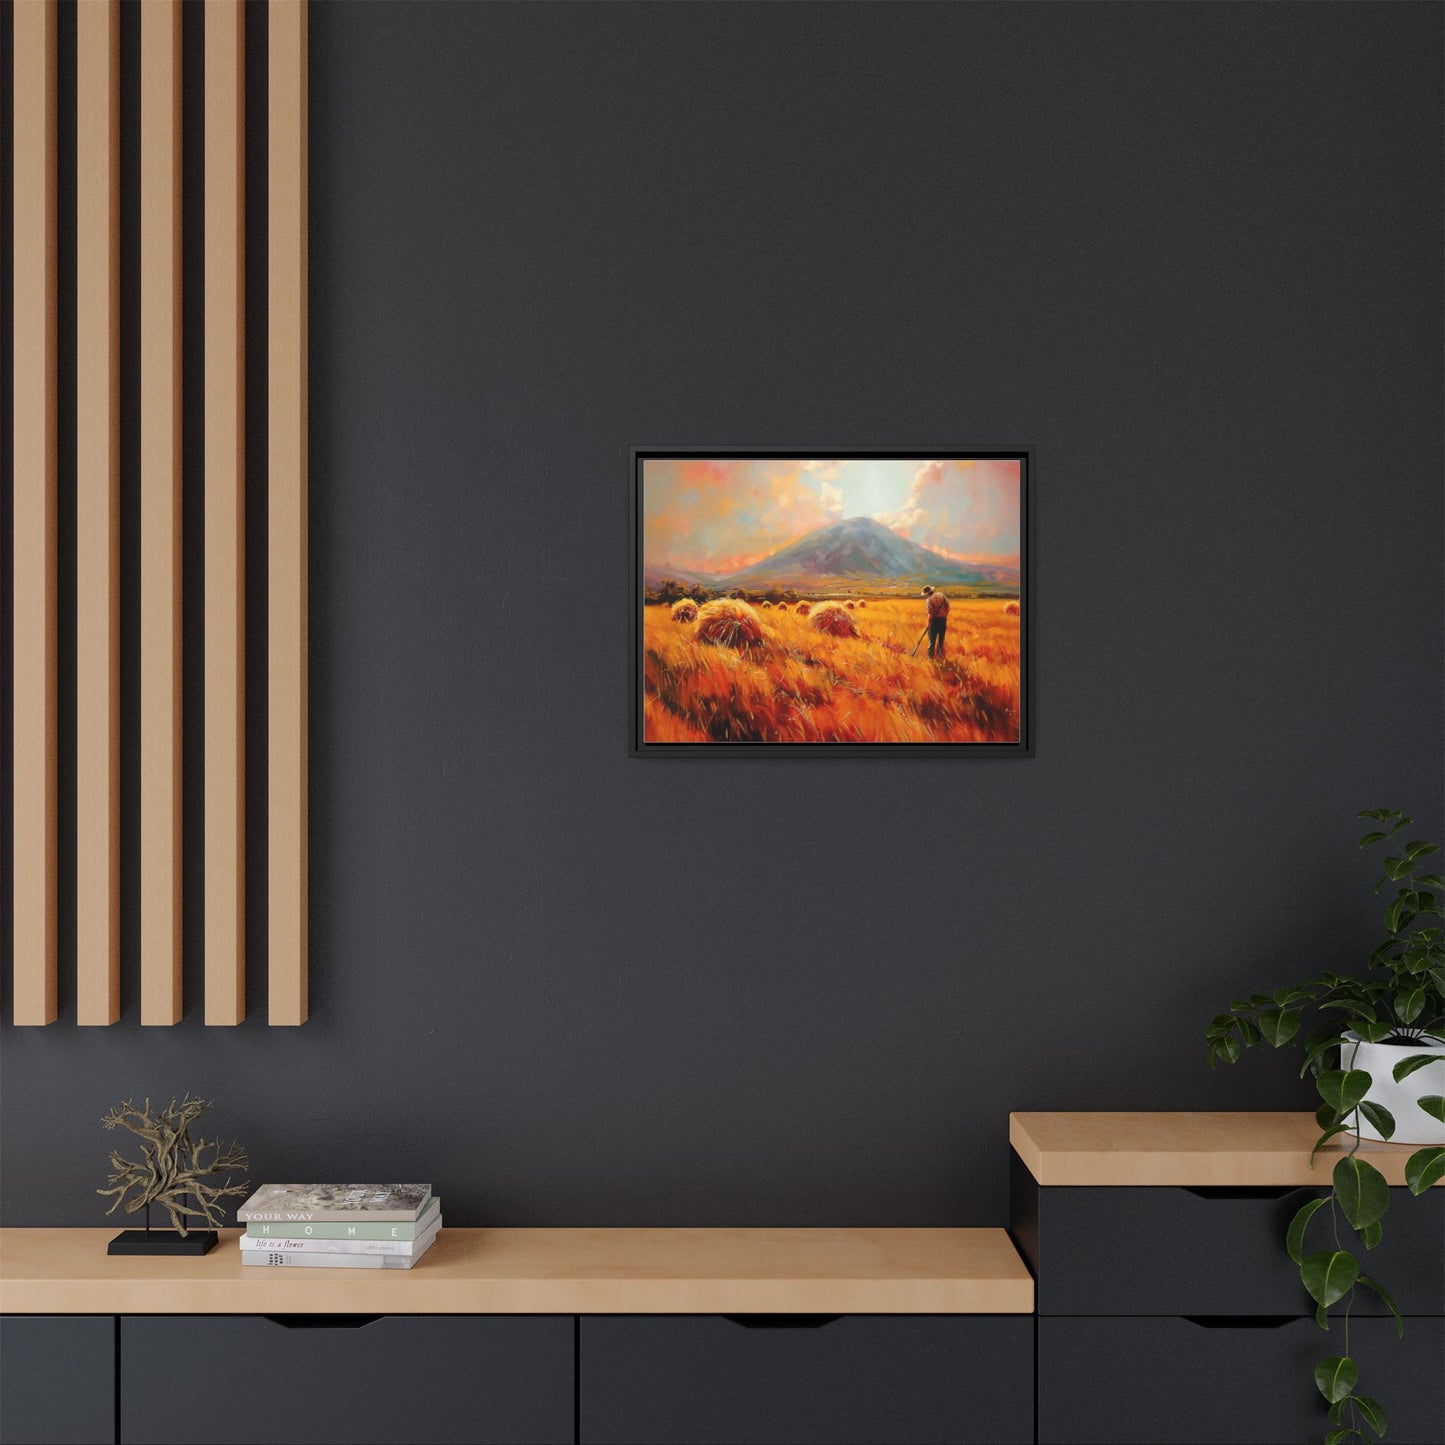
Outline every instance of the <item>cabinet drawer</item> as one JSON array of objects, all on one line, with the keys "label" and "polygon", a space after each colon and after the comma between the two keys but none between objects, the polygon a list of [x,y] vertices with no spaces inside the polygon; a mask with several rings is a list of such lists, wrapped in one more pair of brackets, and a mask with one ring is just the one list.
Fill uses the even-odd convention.
[{"label": "cabinet drawer", "polygon": [[817,1442],[988,1442],[992,1445],[1033,1439],[1033,1319],[1028,1316],[877,1316],[817,1317],[755,1316],[751,1317],[594,1317],[581,1319],[580,1418],[583,1445],[665,1442],[669,1445]]},{"label": "cabinet drawer", "polygon": [[286,1445],[290,1442],[512,1442],[570,1442],[573,1438],[573,1319],[564,1317],[394,1316],[124,1317],[121,1322],[121,1434],[126,1441]]},{"label": "cabinet drawer", "polygon": [[[1244,1321],[1110,1318],[1042,1318],[1038,1326],[1039,1445],[1190,1445],[1257,1445],[1262,1442],[1317,1442],[1330,1429],[1325,1406],[1312,1380],[1319,1359],[1343,1351],[1343,1330],[1337,1321],[1326,1335],[1309,1319]],[[1440,1387],[1440,1361],[1445,1350],[1445,1319],[1408,1317],[1404,1339],[1397,1339],[1393,1319],[1352,1319],[1349,1354],[1359,1364],[1361,1392],[1379,1400],[1388,1413],[1388,1445],[1425,1445],[1445,1439],[1445,1404]]]},{"label": "cabinet drawer", "polygon": [[[1012,1157],[1011,1234],[1035,1275],[1038,1315],[1301,1315],[1314,1309],[1283,1246],[1289,1221],[1302,1204],[1325,1189],[1191,1189],[1157,1186],[1128,1188],[1039,1186],[1016,1154]],[[1445,1189],[1418,1198],[1397,1187],[1384,1220],[1384,1242],[1368,1255],[1366,1271],[1390,1289],[1403,1313],[1441,1314],[1441,1280],[1445,1273]],[[1353,1315],[1386,1315],[1385,1305],[1369,1291],[1359,1290],[1352,1308]],[[1325,1217],[1316,1217],[1310,1238],[1322,1249],[1329,1235]]]},{"label": "cabinet drawer", "polygon": [[115,1441],[115,1357],[116,1319],[111,1316],[7,1316],[0,1319],[0,1445],[85,1445]]}]

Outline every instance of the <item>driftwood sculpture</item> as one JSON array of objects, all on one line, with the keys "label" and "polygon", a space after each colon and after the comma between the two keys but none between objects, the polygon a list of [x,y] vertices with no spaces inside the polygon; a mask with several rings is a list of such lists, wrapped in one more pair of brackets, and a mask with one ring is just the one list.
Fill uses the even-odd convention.
[{"label": "driftwood sculpture", "polygon": [[[218,1202],[229,1196],[245,1196],[247,1183],[231,1184],[230,1172],[246,1170],[249,1161],[238,1143],[223,1146],[216,1140],[192,1139],[188,1128],[211,1106],[209,1102],[187,1096],[178,1103],[174,1098],[166,1109],[152,1113],[149,1098],[140,1110],[127,1100],[108,1112],[101,1121],[105,1129],[125,1128],[142,1140],[141,1160],[133,1161],[111,1151],[109,1188],[97,1190],[97,1194],[117,1196],[107,1215],[124,1205],[126,1214],[134,1214],[155,1204],[165,1208],[181,1238],[187,1235],[186,1216],[203,1221],[210,1230],[223,1224]],[[226,1176],[220,1183],[206,1183],[220,1174]]]}]

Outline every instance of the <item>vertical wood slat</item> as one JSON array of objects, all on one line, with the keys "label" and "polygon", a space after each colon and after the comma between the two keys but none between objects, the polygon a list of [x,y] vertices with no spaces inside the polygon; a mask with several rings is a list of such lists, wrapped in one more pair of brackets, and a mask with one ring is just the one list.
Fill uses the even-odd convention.
[{"label": "vertical wood slat", "polygon": [[141,1024],[166,1025],[178,1022],[182,1012],[181,961],[182,872],[181,833],[181,11],[179,0],[141,0],[141,112],[140,527],[141,817],[140,862]]},{"label": "vertical wood slat", "polygon": [[57,1017],[57,548],[57,217],[56,0],[16,0],[13,10],[13,288],[13,894],[13,1022],[18,1025],[46,1025]]},{"label": "vertical wood slat", "polygon": [[307,6],[304,0],[273,0],[268,9],[268,413],[268,949],[269,1023],[282,1026],[304,1023],[308,1010],[307,474]]},{"label": "vertical wood slat", "polygon": [[77,574],[76,624],[77,788],[76,876],[77,1024],[105,1026],[119,1019],[119,675],[119,0],[81,0],[77,8],[77,350],[76,354]]},{"label": "vertical wood slat", "polygon": [[244,541],[244,7],[240,0],[210,0],[205,12],[205,687],[205,1024],[238,1025],[245,1017],[244,876],[244,714],[245,700]]}]

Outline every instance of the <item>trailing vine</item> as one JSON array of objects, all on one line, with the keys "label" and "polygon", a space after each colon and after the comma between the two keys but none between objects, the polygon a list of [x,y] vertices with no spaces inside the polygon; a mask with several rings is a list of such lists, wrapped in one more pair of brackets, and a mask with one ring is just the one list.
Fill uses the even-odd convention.
[{"label": "trailing vine", "polygon": [[[1341,1218],[1368,1253],[1380,1243],[1392,1191],[1380,1171],[1358,1156],[1362,1118],[1388,1141],[1398,1124],[1386,1107],[1367,1097],[1375,1080],[1369,1071],[1352,1067],[1346,1029],[1362,1042],[1437,1048],[1445,1022],[1445,954],[1440,927],[1427,921],[1444,918],[1445,878],[1420,870],[1422,860],[1440,851],[1436,843],[1413,839],[1385,858],[1376,894],[1393,882],[1397,890],[1384,915],[1385,939],[1371,952],[1363,979],[1326,972],[1304,984],[1232,1001],[1229,1012],[1215,1017],[1205,1032],[1210,1064],[1237,1062],[1245,1048],[1267,1043],[1276,1049],[1297,1039],[1306,1009],[1324,1017],[1320,1027],[1303,1041],[1304,1061],[1299,1075],[1313,1074],[1321,1101],[1315,1116],[1321,1131],[1310,1154],[1311,1166],[1321,1147],[1343,1133],[1355,1136],[1348,1152],[1334,1166],[1329,1194],[1309,1200],[1289,1222],[1285,1245],[1316,1308],[1316,1322],[1328,1332],[1330,1308],[1342,1304],[1342,1353],[1319,1361],[1314,1377],[1332,1425],[1324,1445],[1367,1439],[1363,1426],[1383,1438],[1388,1417],[1379,1400],[1359,1392],[1359,1371],[1349,1347],[1350,1311],[1357,1287],[1369,1289],[1383,1301],[1403,1336],[1403,1318],[1384,1285],[1361,1270],[1360,1255],[1342,1239]],[[1410,1154],[1403,1170],[1410,1193],[1420,1195],[1445,1175],[1445,1147],[1429,1146]],[[1411,820],[1395,810],[1374,808],[1357,815],[1380,824],[1359,839],[1363,849],[1392,840]],[[1334,1247],[1308,1251],[1306,1237],[1313,1220],[1327,1205]],[[1409,1054],[1392,1068],[1395,1083],[1442,1059],[1439,1053]],[[1445,1122],[1445,1095],[1423,1095],[1417,1105],[1435,1121]]]}]

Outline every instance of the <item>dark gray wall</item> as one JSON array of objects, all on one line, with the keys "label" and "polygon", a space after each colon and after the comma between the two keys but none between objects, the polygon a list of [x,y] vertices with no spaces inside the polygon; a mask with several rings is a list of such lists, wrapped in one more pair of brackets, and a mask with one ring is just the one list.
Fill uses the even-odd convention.
[{"label": "dark gray wall", "polygon": [[[201,1027],[198,742],[188,754],[188,1019],[172,1030],[138,1028],[134,910],[128,906],[126,1022],[112,1029],[5,1031],[3,1208],[7,1224],[97,1223],[105,1106],[122,1096],[199,1090],[251,1148],[256,1178],[426,1177],[455,1223],[1001,1223],[1009,1109],[1305,1108],[1293,1058],[1272,1054],[1211,1075],[1201,1026],[1232,993],[1362,961],[1379,925],[1352,813],[1389,802],[1442,829],[1441,9],[1422,5],[808,5],[406,6],[318,4],[312,7],[312,1022],[291,1032],[264,1025],[264,897],[252,899],[252,1020],[234,1031]],[[627,449],[634,444],[889,448],[1023,443],[1038,448],[1037,755],[1033,760],[628,759]],[[199,567],[192,566],[190,665],[198,666]],[[200,477],[192,467],[188,557],[194,562]],[[253,885],[265,877],[261,814],[252,841]]]}]

